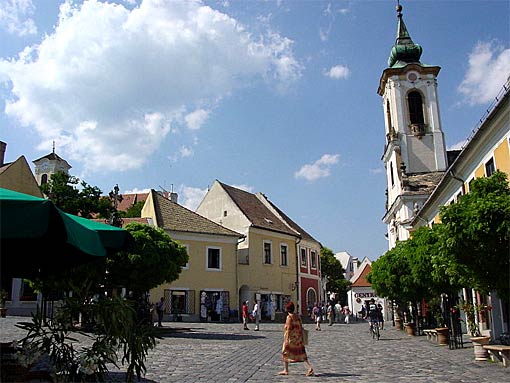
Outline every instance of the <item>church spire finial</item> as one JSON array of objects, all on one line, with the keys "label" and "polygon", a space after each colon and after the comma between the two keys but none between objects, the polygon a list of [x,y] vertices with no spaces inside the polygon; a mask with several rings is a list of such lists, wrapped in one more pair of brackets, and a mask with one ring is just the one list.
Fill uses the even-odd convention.
[{"label": "church spire finial", "polygon": [[54,155],[55,153],[55,142],[53,139],[52,143],[53,141],[53,146],[52,151]]},{"label": "church spire finial", "polygon": [[403,64],[414,62],[418,62],[421,56],[422,50],[421,46],[413,42],[404,22],[402,12],[403,7],[400,5],[400,1],[398,0],[396,8],[398,21],[397,36],[395,44],[392,49],[390,55],[388,62],[388,66],[392,67],[398,63]]}]

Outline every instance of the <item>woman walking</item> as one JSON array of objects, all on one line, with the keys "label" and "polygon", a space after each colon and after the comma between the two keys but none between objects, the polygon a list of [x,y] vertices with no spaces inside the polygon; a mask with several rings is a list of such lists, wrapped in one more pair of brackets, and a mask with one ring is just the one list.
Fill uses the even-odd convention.
[{"label": "woman walking", "polygon": [[314,376],[314,371],[312,365],[309,363],[303,339],[303,331],[302,322],[298,314],[294,313],[295,307],[292,301],[286,304],[287,317],[284,328],[284,336],[282,350],[283,361],[284,369],[277,374],[280,375],[288,375],[289,371],[288,369],[289,363],[304,362],[308,368],[305,374],[307,376]]}]

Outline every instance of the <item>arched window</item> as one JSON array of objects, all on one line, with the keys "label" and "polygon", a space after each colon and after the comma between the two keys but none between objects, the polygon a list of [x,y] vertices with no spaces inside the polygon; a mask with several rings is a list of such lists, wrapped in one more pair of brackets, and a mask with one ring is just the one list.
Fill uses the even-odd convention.
[{"label": "arched window", "polygon": [[48,176],[47,174],[43,174],[41,177],[41,185],[46,184],[48,181]]},{"label": "arched window", "polygon": [[420,93],[416,91],[413,91],[408,94],[408,102],[410,122],[412,124],[424,124],[424,120],[423,107],[422,97]]}]

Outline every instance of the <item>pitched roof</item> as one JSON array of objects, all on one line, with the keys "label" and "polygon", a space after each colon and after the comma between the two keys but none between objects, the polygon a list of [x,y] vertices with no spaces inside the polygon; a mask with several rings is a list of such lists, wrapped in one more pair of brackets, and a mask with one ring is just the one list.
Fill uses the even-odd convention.
[{"label": "pitched roof", "polygon": [[356,271],[354,275],[350,278],[351,283],[351,287],[371,287],[371,284],[367,281],[366,277],[367,275],[371,270],[371,263],[369,259],[365,257],[361,264]]},{"label": "pitched roof", "polygon": [[158,226],[168,230],[193,233],[218,235],[235,237],[240,238],[244,236],[232,230],[226,228],[168,199],[158,192],[153,189],[150,192],[152,196]]},{"label": "pitched roof", "polygon": [[294,230],[281,221],[281,219],[271,212],[269,208],[265,206],[259,198],[254,194],[245,191],[222,183],[219,180],[218,182],[251,223],[253,227],[274,231],[295,236],[299,236],[299,233]]},{"label": "pitched roof", "polygon": [[431,194],[435,188],[439,183],[444,175],[444,172],[433,172],[413,174],[404,175],[402,179],[403,194],[408,195],[427,194]]},{"label": "pitched roof", "polygon": [[289,217],[275,205],[264,196],[264,197],[268,203],[272,206],[287,224],[300,235],[302,239],[317,242],[319,242],[316,240],[308,233]]},{"label": "pitched roof", "polygon": [[137,203],[143,201],[147,199],[149,193],[139,193],[135,194],[122,194],[122,201],[119,202],[117,208],[120,211],[126,211],[131,207]]},{"label": "pitched roof", "polygon": [[32,161],[34,163],[35,163],[43,159],[46,159],[51,160],[64,162],[69,168],[72,168],[67,161],[62,158],[59,156],[54,152],[51,153]]}]

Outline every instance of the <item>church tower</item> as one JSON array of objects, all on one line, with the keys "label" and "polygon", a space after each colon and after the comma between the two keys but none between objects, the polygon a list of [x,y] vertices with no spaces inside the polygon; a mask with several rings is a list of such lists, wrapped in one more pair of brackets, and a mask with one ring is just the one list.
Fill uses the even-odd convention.
[{"label": "church tower", "polygon": [[55,145],[53,142],[53,151],[49,154],[38,159],[33,161],[35,168],[35,177],[38,184],[40,186],[48,182],[51,176],[52,175],[58,172],[63,172],[67,174],[71,166],[67,161],[63,159],[55,153]]},{"label": "church tower", "polygon": [[383,72],[379,83],[378,94],[382,97],[385,122],[386,143],[382,157],[387,172],[387,192],[386,213],[383,220],[388,226],[389,249],[393,248],[398,240],[405,240],[410,237],[407,225],[430,194],[439,181],[447,167],[447,157],[441,125],[437,89],[437,76],[441,67],[428,65],[420,62],[423,47],[413,42],[404,22],[402,14],[402,7],[399,3],[396,9],[398,22],[396,41],[391,50],[387,68]]}]

